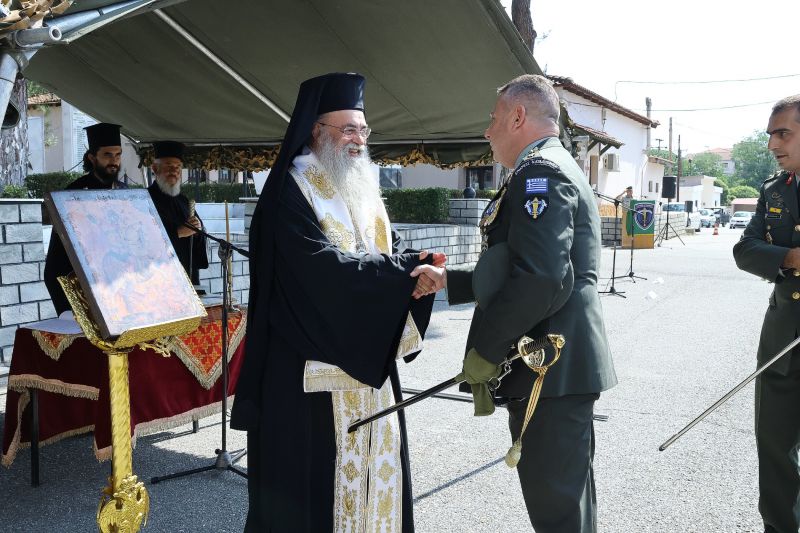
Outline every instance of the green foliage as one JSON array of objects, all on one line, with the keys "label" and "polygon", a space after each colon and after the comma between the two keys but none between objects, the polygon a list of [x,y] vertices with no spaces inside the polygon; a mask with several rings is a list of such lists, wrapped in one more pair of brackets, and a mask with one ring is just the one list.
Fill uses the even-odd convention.
[{"label": "green foliage", "polygon": [[425,188],[423,189],[385,189],[381,191],[386,200],[385,204],[391,221],[396,222],[432,224],[430,223],[446,223],[449,216],[449,200],[451,196],[451,190],[444,188]]},{"label": "green foliage", "polygon": [[687,162],[684,174],[689,176],[698,175],[712,176],[716,178],[721,178],[724,174],[724,170],[721,163],[722,159],[720,155],[709,152],[696,154],[691,160]]},{"label": "green foliage", "polygon": [[35,96],[48,93],[50,91],[45,88],[38,83],[34,81],[28,79],[26,80],[28,96]]},{"label": "green foliage", "polygon": [[[497,192],[497,190],[493,189],[479,189],[475,191],[476,193],[476,198],[483,199],[492,199]],[[463,198],[463,190],[459,189],[449,189],[451,199],[459,199]]]},{"label": "green foliage", "polygon": [[738,185],[730,188],[727,195],[727,199],[731,201],[738,198],[757,198],[759,195],[758,191],[756,188],[746,185]]},{"label": "green foliage", "polygon": [[735,144],[732,151],[732,158],[735,164],[735,185],[746,185],[757,188],[778,169],[777,162],[767,148],[769,137],[765,132],[755,132],[754,134]]},{"label": "green foliage", "polygon": [[725,180],[720,178],[715,178],[714,185],[722,188],[721,199],[720,198],[721,205],[728,205],[728,197],[730,188]]},{"label": "green foliage", "polygon": [[[229,203],[239,203],[241,197],[245,196],[243,190],[243,185],[240,183],[222,183],[206,182],[199,185],[197,201],[201,203],[222,203],[226,201]],[[190,183],[183,183],[181,186],[181,193],[190,199],[195,199],[195,190],[197,185]]]},{"label": "green foliage", "polygon": [[62,171],[56,172],[37,174],[30,174],[25,179],[25,185],[33,198],[43,198],[46,192],[62,190],[70,183],[82,175],[82,174]]},{"label": "green foliage", "polygon": [[28,190],[25,186],[8,184],[4,186],[0,197],[5,198],[29,198],[30,194]]}]

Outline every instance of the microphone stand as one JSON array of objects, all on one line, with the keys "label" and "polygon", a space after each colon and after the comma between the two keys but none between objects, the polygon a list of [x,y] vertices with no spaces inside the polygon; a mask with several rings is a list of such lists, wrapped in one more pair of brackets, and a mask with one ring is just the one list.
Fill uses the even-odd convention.
[{"label": "microphone stand", "polygon": [[233,464],[246,454],[246,448],[232,453],[227,450],[227,408],[229,373],[228,352],[228,312],[231,304],[228,298],[228,263],[234,250],[249,259],[249,252],[240,248],[225,240],[211,235],[201,229],[184,222],[184,225],[219,244],[218,255],[222,263],[223,294],[222,313],[222,345],[221,349],[222,365],[222,402],[221,447],[215,450],[216,459],[213,464],[202,467],[151,478],[151,483],[155,484],[165,480],[178,478],[193,474],[217,469],[231,471],[247,479],[247,473]]},{"label": "microphone stand", "polygon": [[614,203],[615,209],[615,236],[613,242],[612,271],[610,279],[610,289],[603,291],[597,291],[601,294],[608,294],[618,296],[625,298],[624,293],[626,291],[618,291],[615,287],[615,279],[617,278],[615,274],[615,269],[617,245],[617,240],[619,237],[618,225],[620,200],[603,194],[595,190],[594,193],[599,199]]}]

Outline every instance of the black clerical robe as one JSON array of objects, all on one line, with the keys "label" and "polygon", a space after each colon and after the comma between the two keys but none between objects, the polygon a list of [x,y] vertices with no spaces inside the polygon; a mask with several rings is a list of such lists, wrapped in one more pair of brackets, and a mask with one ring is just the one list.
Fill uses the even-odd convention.
[{"label": "black clerical robe", "polygon": [[[333,532],[336,443],[331,392],[304,392],[303,379],[305,361],[311,359],[335,365],[360,382],[379,389],[390,378],[396,402],[401,398],[395,355],[409,311],[422,335],[428,324],[433,303],[433,295],[415,301],[411,296],[416,280],[408,275],[420,263],[417,251],[397,251],[401,241],[395,240],[392,255],[346,253],[329,242],[314,212],[292,177],[287,176],[275,223],[275,249],[265,250],[264,212],[257,208],[251,225],[250,292],[245,359],[236,390],[231,427],[248,430],[249,509],[246,532]],[[414,531],[405,421],[401,410],[399,417],[401,436],[402,491],[402,532]],[[274,266],[269,280],[265,278],[263,265],[270,261]]]},{"label": "black clerical robe", "polygon": [[149,186],[148,190],[176,253],[193,284],[199,284],[199,269],[208,269],[208,259],[206,249],[206,237],[197,233],[192,237],[178,237],[178,230],[189,217],[189,200],[182,194],[173,197],[163,193],[156,182]]},{"label": "black clerical robe", "polygon": [[[54,229],[51,236],[45,263],[44,280],[57,314],[71,309],[68,300],[56,278],[66,275],[74,271],[63,244]],[[119,180],[103,181],[96,177],[93,172],[78,178],[67,186],[64,190],[73,190],[124,189],[128,186]]]}]

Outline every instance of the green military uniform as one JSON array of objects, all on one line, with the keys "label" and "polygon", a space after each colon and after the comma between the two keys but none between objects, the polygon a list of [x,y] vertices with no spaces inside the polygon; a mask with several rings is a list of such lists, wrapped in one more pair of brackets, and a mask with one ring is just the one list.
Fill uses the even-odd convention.
[{"label": "green military uniform", "polygon": [[[540,402],[523,438],[522,458],[517,467],[529,515],[537,533],[595,531],[595,500],[592,467],[594,440],[592,421],[593,406],[600,393],[617,384],[605,333],[597,286],[601,230],[599,214],[588,180],[557,138],[550,137],[530,145],[521,155],[515,171],[485,210],[481,226],[487,248],[473,271],[448,267],[448,296],[451,304],[469,302],[475,297],[477,302],[466,346],[493,363],[500,363],[521,335],[537,337],[547,333],[561,333],[567,340],[559,360],[545,376]],[[536,375],[518,360],[497,394],[508,399],[509,423],[513,440],[520,434],[524,412]]]},{"label": "green military uniform", "polygon": [[[738,267],[775,283],[763,323],[757,356],[758,364],[763,364],[796,338],[800,329],[800,271],[781,268],[782,262],[789,249],[800,246],[800,212],[794,173],[783,171],[766,180],[760,190],[756,211],[738,243],[734,246],[733,254]],[[797,532],[800,527],[800,475],[797,464],[800,441],[800,350],[796,350],[781,358],[757,378],[755,398],[755,427],[759,461],[759,507],[767,532]]]}]

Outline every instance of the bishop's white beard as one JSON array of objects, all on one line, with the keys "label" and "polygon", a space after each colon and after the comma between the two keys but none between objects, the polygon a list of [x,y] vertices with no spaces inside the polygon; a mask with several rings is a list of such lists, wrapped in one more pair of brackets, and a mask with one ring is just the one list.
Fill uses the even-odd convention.
[{"label": "bishop's white beard", "polygon": [[[354,225],[363,232],[374,224],[376,216],[384,211],[378,182],[371,170],[369,155],[366,146],[350,143],[340,149],[336,146],[335,140],[323,129],[318,144],[318,153],[315,154],[320,163],[324,167],[337,191],[342,197],[352,216]],[[351,149],[361,149],[361,154],[356,157],[351,157],[347,151]]]},{"label": "bishop's white beard", "polygon": [[156,182],[160,190],[165,194],[172,197],[177,197],[180,193],[180,181],[176,182],[175,185],[170,185],[164,180],[156,176]]}]

